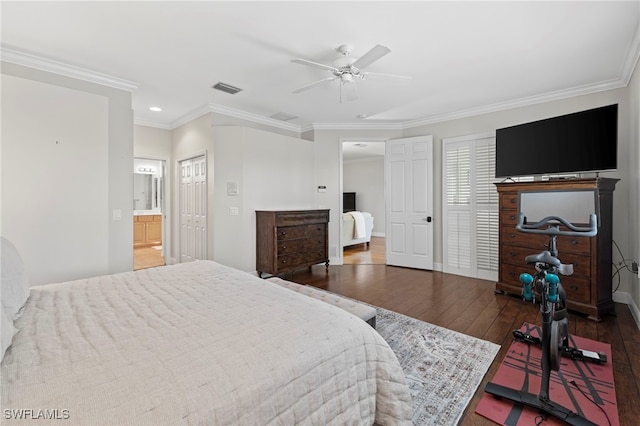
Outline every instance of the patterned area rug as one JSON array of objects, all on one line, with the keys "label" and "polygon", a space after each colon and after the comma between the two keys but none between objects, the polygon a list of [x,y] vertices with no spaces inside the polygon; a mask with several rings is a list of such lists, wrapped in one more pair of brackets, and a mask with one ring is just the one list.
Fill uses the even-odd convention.
[{"label": "patterned area rug", "polygon": [[405,373],[413,401],[413,425],[456,425],[499,350],[500,346],[492,343],[408,317],[391,311],[377,307],[376,329],[388,343],[395,353]]}]

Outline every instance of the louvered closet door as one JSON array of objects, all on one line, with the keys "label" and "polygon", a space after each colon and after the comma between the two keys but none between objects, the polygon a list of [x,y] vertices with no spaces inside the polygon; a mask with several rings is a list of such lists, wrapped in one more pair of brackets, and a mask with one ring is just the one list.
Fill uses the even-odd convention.
[{"label": "louvered closet door", "polygon": [[472,276],[471,269],[471,244],[472,240],[471,229],[471,148],[466,144],[446,144],[444,154],[445,187],[444,196],[445,203],[443,248],[444,254],[444,272],[467,276]]},{"label": "louvered closet door", "polygon": [[443,270],[448,273],[493,280],[497,280],[498,266],[498,195],[494,184],[495,162],[495,137],[475,137],[467,137],[443,140],[443,216],[444,220],[443,233]]}]

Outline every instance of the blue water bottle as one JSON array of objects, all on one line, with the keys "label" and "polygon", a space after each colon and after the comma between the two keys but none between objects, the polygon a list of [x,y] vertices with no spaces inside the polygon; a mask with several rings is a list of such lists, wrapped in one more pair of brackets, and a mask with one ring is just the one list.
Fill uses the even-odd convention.
[{"label": "blue water bottle", "polygon": [[525,301],[535,301],[535,296],[533,291],[532,284],[534,280],[532,276],[528,273],[523,273],[518,277],[523,285],[522,296]]}]

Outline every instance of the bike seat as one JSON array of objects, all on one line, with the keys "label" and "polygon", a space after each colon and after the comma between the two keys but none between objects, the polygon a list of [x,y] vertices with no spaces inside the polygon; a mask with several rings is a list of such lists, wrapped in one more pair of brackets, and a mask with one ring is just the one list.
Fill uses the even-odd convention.
[{"label": "bike seat", "polygon": [[544,251],[538,254],[526,256],[525,260],[528,264],[532,264],[540,262],[551,265],[557,267],[561,267],[561,261],[555,257],[551,255],[550,251]]},{"label": "bike seat", "polygon": [[558,272],[562,275],[568,276],[573,274],[573,264],[562,264],[560,260],[553,256],[551,254],[549,251],[540,252],[542,253],[527,256],[525,260],[528,264],[543,263],[556,267]]}]

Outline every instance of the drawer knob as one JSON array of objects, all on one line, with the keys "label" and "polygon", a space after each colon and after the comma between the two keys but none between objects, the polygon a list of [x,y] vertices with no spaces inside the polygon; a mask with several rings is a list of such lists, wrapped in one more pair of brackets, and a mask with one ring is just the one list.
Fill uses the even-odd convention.
[{"label": "drawer knob", "polygon": [[286,231],[282,231],[281,234],[282,235],[286,235]]},{"label": "drawer knob", "polygon": [[515,257],[516,255],[516,253],[512,251],[510,251],[509,254],[510,257]]},{"label": "drawer knob", "polygon": [[517,201],[517,199],[515,198],[511,198],[510,201],[511,204],[515,204]]},{"label": "drawer knob", "polygon": [[577,245],[578,243],[578,241],[574,239],[573,239],[569,242],[573,245]]},{"label": "drawer knob", "polygon": [[570,286],[571,290],[577,291],[578,290],[578,286],[576,285],[572,285]]},{"label": "drawer knob", "polygon": [[287,247],[288,246],[284,245],[283,244],[282,249],[286,249]]},{"label": "drawer knob", "polygon": [[282,265],[283,264],[286,264],[288,262],[285,260],[281,260]]},{"label": "drawer knob", "polygon": [[509,234],[510,239],[511,238],[515,238],[516,234],[514,233],[510,233],[512,234]]},{"label": "drawer knob", "polygon": [[511,220],[515,220],[516,218],[516,216],[514,215],[510,215],[509,218]]}]

